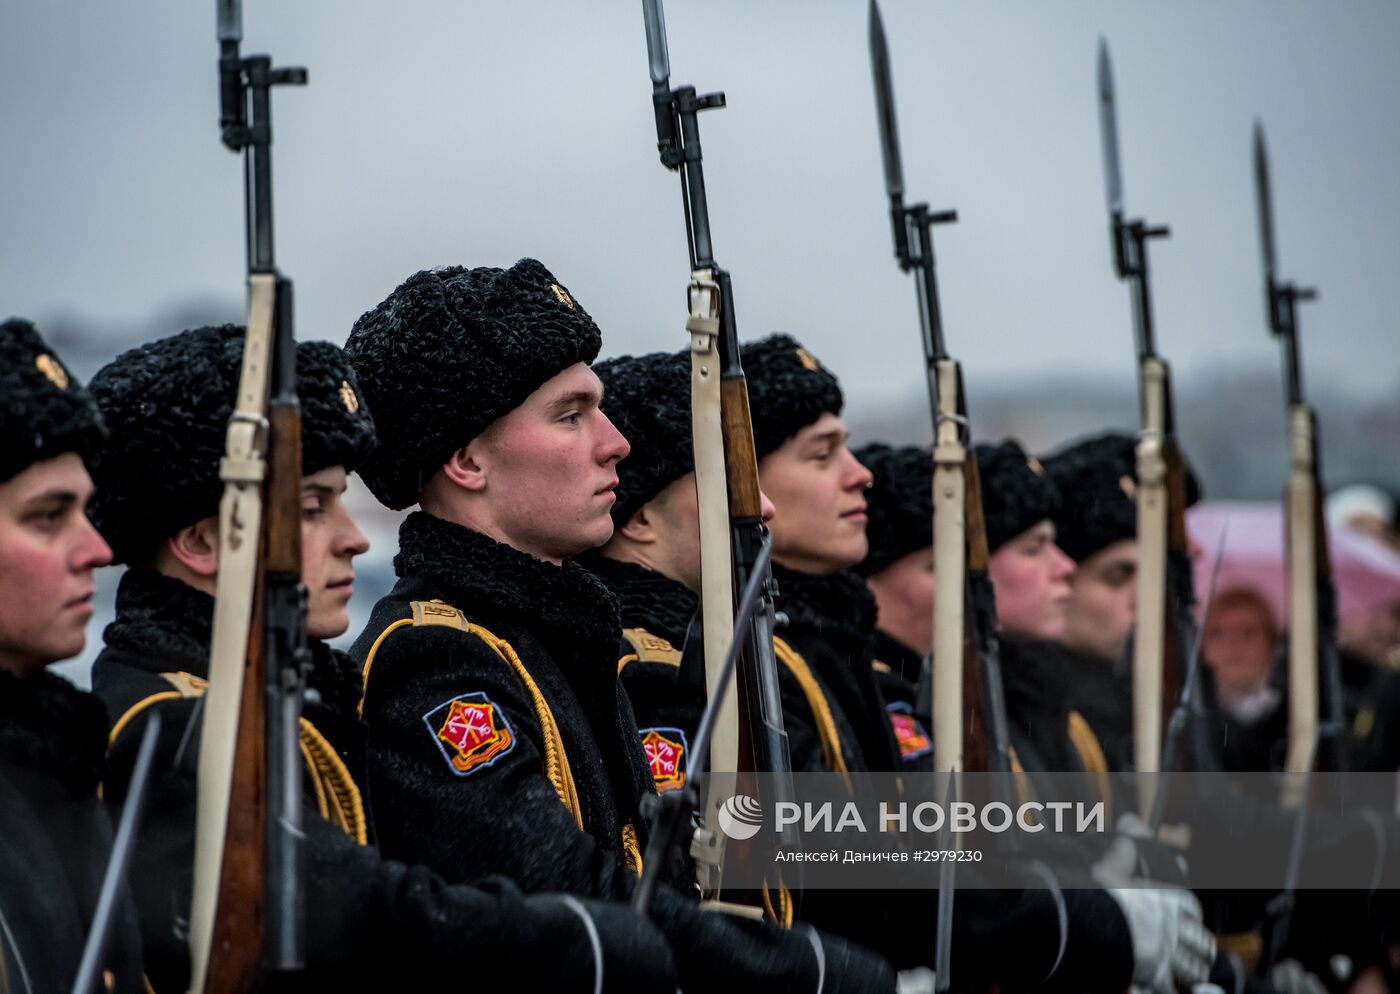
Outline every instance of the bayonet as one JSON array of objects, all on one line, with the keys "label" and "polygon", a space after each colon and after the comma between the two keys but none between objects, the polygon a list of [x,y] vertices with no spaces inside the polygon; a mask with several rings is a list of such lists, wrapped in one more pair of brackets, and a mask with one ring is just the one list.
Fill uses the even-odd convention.
[{"label": "bayonet", "polygon": [[1120,165],[1113,77],[1110,56],[1106,40],[1100,36],[1099,42],[1097,68],[1100,128],[1103,157],[1107,209],[1112,216],[1121,217],[1123,210],[1122,178]]},{"label": "bayonet", "polygon": [[664,14],[661,0],[643,0],[644,18],[651,80],[658,91],[669,88],[669,80],[670,70]]},{"label": "bayonet", "polygon": [[1269,295],[1269,326],[1276,334],[1282,331],[1278,315],[1274,310],[1272,303],[1277,267],[1273,220],[1272,201],[1266,143],[1262,122],[1255,120],[1253,131],[1253,159],[1261,254],[1267,291]]},{"label": "bayonet", "polygon": [[878,5],[872,0],[869,9],[869,42],[876,103],[877,121],[880,129],[882,157],[884,166],[887,193],[893,207],[901,206],[904,189],[898,129],[886,35]]}]

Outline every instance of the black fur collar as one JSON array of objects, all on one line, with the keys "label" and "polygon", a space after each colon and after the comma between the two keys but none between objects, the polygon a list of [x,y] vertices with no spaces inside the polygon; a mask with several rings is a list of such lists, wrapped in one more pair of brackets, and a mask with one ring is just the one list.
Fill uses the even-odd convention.
[{"label": "black fur collar", "polygon": [[207,676],[214,598],[180,581],[146,568],[131,568],[123,575],[117,592],[115,620],[105,628],[103,635],[106,646],[126,651],[137,664],[151,672],[183,671],[202,677]]},{"label": "black fur collar", "polygon": [[[176,579],[150,569],[132,568],[122,577],[117,594],[115,619],[103,632],[107,647],[124,652],[124,662],[154,673],[180,671],[207,678],[215,598]],[[307,639],[312,663],[307,686],[314,689],[327,707],[337,711],[354,710],[360,699],[361,683],[359,668],[345,654],[335,652],[319,639]]]},{"label": "black fur collar", "polygon": [[476,605],[482,603],[567,639],[604,642],[614,649],[621,630],[617,601],[600,580],[576,562],[568,561],[560,568],[459,525],[418,510],[405,519],[399,534],[400,550],[393,563],[398,576],[420,576],[451,590],[462,598],[460,606],[470,614]]},{"label": "black fur collar", "polygon": [[843,571],[827,575],[816,575],[795,570],[773,563],[773,573],[778,585],[777,610],[787,615],[790,623],[796,627],[813,630],[826,639],[840,638],[853,643],[866,643],[871,637],[875,628],[877,609],[874,596],[863,579],[852,572]]},{"label": "black fur collar", "polygon": [[107,714],[97,697],[80,690],[63,678],[45,672],[32,677],[21,679],[7,673],[0,673],[0,766],[12,764],[56,777],[76,794],[93,794],[102,773],[106,749]]},{"label": "black fur collar", "polygon": [[689,626],[699,604],[699,597],[688,588],[656,571],[639,565],[599,556],[590,556],[584,564],[599,577],[619,600],[622,623],[624,627],[641,627],[679,647],[684,643]]}]

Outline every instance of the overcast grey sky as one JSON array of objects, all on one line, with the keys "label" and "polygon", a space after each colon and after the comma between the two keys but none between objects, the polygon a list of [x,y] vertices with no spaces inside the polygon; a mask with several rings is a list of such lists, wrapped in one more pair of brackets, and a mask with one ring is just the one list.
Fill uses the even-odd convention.
[{"label": "overcast grey sky", "polygon": [[[1400,274],[1400,5],[1391,0],[1002,3],[885,1],[909,195],[962,214],[937,235],[947,340],[976,385],[1065,372],[1133,376],[1127,289],[1111,276],[1093,79],[1096,39],[1107,36],[1115,63],[1128,211],[1172,226],[1173,237],[1152,247],[1160,348],[1183,377],[1213,366],[1277,364],[1264,327],[1249,154],[1250,121],[1259,114],[1269,130],[1282,273],[1321,287],[1322,299],[1302,312],[1310,379],[1344,380],[1360,391],[1400,390],[1395,284]],[[605,331],[605,353],[680,347],[687,268],[678,181],[657,164],[640,2],[245,0],[245,50],[310,68],[310,86],[275,94],[278,262],[297,284],[298,335],[342,341],[354,320],[415,269],[446,264],[505,264],[535,254],[568,285]],[[70,0],[6,0],[0,8],[1,231],[0,309],[40,320],[65,314],[130,326],[177,299],[241,296],[243,252],[241,166],[218,142],[213,0],[81,3]],[[852,404],[923,397],[912,288],[892,260],[868,65],[865,0],[671,0],[667,8],[674,82],[727,91],[730,107],[702,117],[716,256],[734,273],[741,333],[750,338],[780,328],[799,334],[845,380]]]}]

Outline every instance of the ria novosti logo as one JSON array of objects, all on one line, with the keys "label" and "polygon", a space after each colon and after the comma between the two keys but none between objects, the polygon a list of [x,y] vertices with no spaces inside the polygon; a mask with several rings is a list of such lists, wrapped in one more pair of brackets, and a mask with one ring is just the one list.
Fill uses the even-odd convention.
[{"label": "ria novosti logo", "polygon": [[720,827],[728,837],[737,841],[749,840],[758,833],[762,826],[762,808],[755,798],[741,793],[731,797],[720,806],[717,818]]}]

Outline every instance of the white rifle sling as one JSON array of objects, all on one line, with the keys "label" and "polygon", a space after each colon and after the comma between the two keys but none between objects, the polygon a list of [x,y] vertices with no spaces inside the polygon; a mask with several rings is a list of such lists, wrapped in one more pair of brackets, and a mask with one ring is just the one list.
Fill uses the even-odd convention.
[{"label": "white rifle sling", "polygon": [[933,454],[933,487],[935,574],[940,595],[934,598],[932,710],[934,729],[934,767],[939,773],[963,769],[963,667],[966,572],[965,463],[967,452],[963,437],[962,420],[957,416],[958,388],[957,363],[947,359],[937,362],[939,410]]},{"label": "white rifle sling", "polygon": [[[714,774],[736,773],[738,768],[739,732],[736,681],[718,689],[716,685],[733,635],[733,574],[727,476],[722,419],[721,370],[718,345],[720,290],[709,269],[694,271],[689,291],[690,316],[686,326],[690,333],[692,433],[699,515],[701,563],[701,598],[707,695],[724,694],[716,719],[709,751],[709,769]],[[716,891],[723,846],[722,832],[705,833],[705,844],[695,850],[703,890]],[[706,814],[705,823],[711,830],[717,825],[718,806],[724,800],[712,789],[704,800]]]},{"label": "white rifle sling", "polygon": [[196,847],[190,925],[191,991],[199,994],[204,988],[218,902],[249,629],[251,620],[260,538],[272,337],[276,282],[272,274],[255,274],[249,277],[249,318],[235,412],[229,423],[225,455],[219,468],[225,487],[219,510],[220,550],[207,692],[204,701],[198,772]]},{"label": "white rifle sling", "polygon": [[[1137,532],[1139,559],[1132,682],[1133,702],[1134,760],[1138,774],[1153,774],[1160,771],[1162,698],[1164,669],[1166,606],[1167,506],[1166,465],[1164,451],[1166,388],[1166,367],[1155,357],[1143,361],[1142,372],[1144,425],[1136,447],[1137,499]],[[1155,793],[1152,777],[1138,777],[1139,812],[1144,819],[1149,818]]]},{"label": "white rifle sling", "polygon": [[[1289,713],[1285,773],[1304,774],[1312,768],[1318,727],[1318,612],[1316,580],[1318,572],[1316,522],[1318,496],[1315,487],[1313,422],[1310,408],[1297,404],[1290,409],[1290,476],[1287,497],[1287,542],[1289,605],[1288,687]],[[1302,777],[1285,778],[1285,803],[1298,803],[1297,789]]]}]

